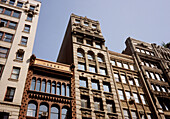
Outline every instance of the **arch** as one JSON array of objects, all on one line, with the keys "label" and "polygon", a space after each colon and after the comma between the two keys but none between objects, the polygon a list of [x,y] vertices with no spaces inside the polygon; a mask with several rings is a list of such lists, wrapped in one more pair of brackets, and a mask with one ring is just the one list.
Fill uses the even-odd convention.
[{"label": "arch", "polygon": [[41,91],[44,92],[45,92],[46,86],[46,79],[44,79],[42,80]]},{"label": "arch", "polygon": [[105,62],[104,55],[100,53],[98,53],[97,58],[98,58],[98,62]]},{"label": "arch", "polygon": [[54,82],[56,81],[52,82],[52,87],[51,92],[52,94],[56,94],[56,82]]},{"label": "arch", "polygon": [[84,54],[84,50],[80,48],[78,48],[77,51],[77,57],[79,57],[83,58],[85,53]]},{"label": "arch", "polygon": [[67,96],[66,94],[66,96],[70,97],[70,84],[67,84],[66,91]]},{"label": "arch", "polygon": [[42,102],[40,105],[39,110],[39,118],[43,117],[42,116],[43,113],[45,115],[46,112],[48,118],[48,113],[49,107],[47,103]]},{"label": "arch", "polygon": [[61,95],[61,83],[59,81],[57,84],[57,95]]},{"label": "arch", "polygon": [[42,79],[38,78],[36,84],[36,91],[40,91],[41,80]]},{"label": "arch", "polygon": [[36,117],[37,109],[37,102],[35,101],[29,101],[27,109],[27,116],[34,117]]},{"label": "arch", "polygon": [[54,104],[51,106],[50,119],[59,119],[60,113],[59,109],[60,109],[58,105]]},{"label": "arch", "polygon": [[62,89],[61,93],[62,91],[62,96],[65,96],[66,94],[66,87],[64,83],[62,85]]},{"label": "arch", "polygon": [[95,60],[94,53],[95,52],[89,51],[88,50],[87,56],[89,60]]},{"label": "arch", "polygon": [[51,81],[47,81],[47,87],[46,92],[49,93],[50,93],[51,89]]},{"label": "arch", "polygon": [[35,90],[36,78],[37,77],[33,77],[31,83],[30,91],[31,90]]},{"label": "arch", "polygon": [[61,119],[67,119],[69,116],[69,108],[65,106],[62,108],[61,117]]}]

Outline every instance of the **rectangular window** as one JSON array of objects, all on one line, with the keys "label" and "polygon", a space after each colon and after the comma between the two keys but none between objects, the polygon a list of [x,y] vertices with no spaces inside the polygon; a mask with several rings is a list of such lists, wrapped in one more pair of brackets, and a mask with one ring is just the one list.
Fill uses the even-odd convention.
[{"label": "rectangular window", "polygon": [[89,65],[89,71],[93,73],[96,73],[96,70],[95,66],[91,65]]},{"label": "rectangular window", "polygon": [[140,52],[140,49],[136,48],[136,51],[139,52]]},{"label": "rectangular window", "polygon": [[150,72],[150,75],[152,79],[155,79],[154,73],[152,72]]},{"label": "rectangular window", "polygon": [[139,98],[137,93],[133,93],[134,98],[136,103],[140,103]]},{"label": "rectangular window", "polygon": [[123,66],[125,69],[129,69],[128,64],[124,63],[123,62]]},{"label": "rectangular window", "polygon": [[134,119],[138,119],[137,116],[136,112],[135,111],[131,111],[132,118]]},{"label": "rectangular window", "polygon": [[146,52],[142,49],[141,48],[141,53],[145,53]]},{"label": "rectangular window", "polygon": [[148,51],[145,52],[147,53],[145,54],[150,55],[150,52]]},{"label": "rectangular window", "polygon": [[115,110],[113,110],[113,105],[114,103],[112,101],[108,100],[106,100],[107,111],[110,112],[115,112]]},{"label": "rectangular window", "polygon": [[130,92],[129,91],[125,91],[126,96],[127,100],[129,100],[131,96]]},{"label": "rectangular window", "polygon": [[83,44],[83,38],[81,38],[77,37],[77,42]]},{"label": "rectangular window", "polygon": [[149,79],[150,77],[148,70],[147,72],[146,70],[146,74]]},{"label": "rectangular window", "polygon": [[2,0],[0,1],[6,3],[7,0]]},{"label": "rectangular window", "polygon": [[126,83],[124,84],[128,83],[126,82],[126,78],[125,75],[121,75],[121,76],[122,83]]},{"label": "rectangular window", "polygon": [[140,94],[141,99],[143,104],[147,104],[147,102],[145,96],[142,94]]},{"label": "rectangular window", "polygon": [[97,80],[93,80],[91,81],[92,83],[92,89],[99,90],[100,90],[99,87],[99,82]]},{"label": "rectangular window", "polygon": [[11,34],[5,33],[5,35],[3,39],[3,41],[10,42],[12,42],[13,35]]},{"label": "rectangular window", "polygon": [[1,76],[3,72],[4,66],[0,64],[0,79],[1,77]]},{"label": "rectangular window", "polygon": [[104,68],[99,67],[101,68],[99,69],[100,71],[101,76],[102,75],[106,75],[107,73],[106,74],[106,69]]},{"label": "rectangular window", "polygon": [[136,86],[140,86],[139,79],[135,78],[134,80],[136,84]]},{"label": "rectangular window", "polygon": [[4,12],[3,11],[3,9],[0,5],[0,13]]},{"label": "rectangular window", "polygon": [[133,78],[129,77],[129,83],[130,85],[134,85],[134,83]]},{"label": "rectangular window", "polygon": [[22,61],[24,56],[24,52],[22,53],[17,53],[16,55],[16,59]]},{"label": "rectangular window", "polygon": [[4,112],[0,112],[1,118],[2,119],[9,119],[9,113]]},{"label": "rectangular window", "polygon": [[7,101],[12,102],[14,97],[15,89],[16,88],[8,87],[7,86],[7,90],[4,101]]},{"label": "rectangular window", "polygon": [[18,18],[20,17],[20,13],[16,11],[14,11],[12,16]]},{"label": "rectangular window", "polygon": [[30,26],[29,25],[25,25],[24,30],[26,32],[30,32]]},{"label": "rectangular window", "polygon": [[8,28],[15,29],[16,29],[17,23],[13,22],[10,22]]},{"label": "rectangular window", "polygon": [[0,40],[2,40],[3,32],[0,31]]},{"label": "rectangular window", "polygon": [[94,109],[97,110],[102,110],[103,109],[101,101],[101,99],[95,98],[94,99]]},{"label": "rectangular window", "polygon": [[146,66],[149,67],[150,67],[149,63],[147,62],[145,62]]},{"label": "rectangular window", "polygon": [[103,82],[103,88],[105,92],[111,92],[110,87],[110,83],[108,82]]},{"label": "rectangular window", "polygon": [[160,75],[156,73],[155,75],[157,79],[157,80],[161,81],[161,79]]},{"label": "rectangular window", "polygon": [[10,16],[11,16],[12,10],[6,9],[5,10],[4,14]]},{"label": "rectangular window", "polygon": [[75,19],[75,23],[79,24],[80,22],[80,20],[79,19]]},{"label": "rectangular window", "polygon": [[122,63],[117,61],[117,65],[118,67],[122,67]]},{"label": "rectangular window", "polygon": [[87,83],[87,79],[85,78],[80,78],[79,83],[80,81],[80,86],[82,87],[86,87],[87,88],[88,87]]},{"label": "rectangular window", "polygon": [[16,0],[10,0],[9,3],[10,5],[14,5],[15,1]]},{"label": "rectangular window", "polygon": [[20,70],[20,68],[18,67],[13,67],[12,74],[11,75],[11,79],[13,79],[17,80],[19,76]]},{"label": "rectangular window", "polygon": [[90,107],[89,98],[88,96],[81,95],[81,107],[85,108],[89,108]]},{"label": "rectangular window", "polygon": [[78,63],[78,69],[81,70],[85,71],[85,64],[81,63]]},{"label": "rectangular window", "polygon": [[8,20],[2,19],[1,18],[1,22],[4,23],[5,28],[6,27],[8,22]]},{"label": "rectangular window", "polygon": [[122,100],[124,100],[124,95],[122,90],[118,90],[119,98]]},{"label": "rectangular window", "polygon": [[0,48],[0,57],[3,58],[7,58],[8,55],[8,51],[9,49],[1,47]]},{"label": "rectangular window", "polygon": [[125,119],[130,119],[129,111],[127,109],[123,109],[123,112]]},{"label": "rectangular window", "polygon": [[92,41],[88,40],[86,40],[86,45],[88,46],[92,46]]},{"label": "rectangular window", "polygon": [[33,15],[28,14],[27,19],[27,21],[32,21],[33,17]]},{"label": "rectangular window", "polygon": [[17,8],[18,7],[22,8],[23,4],[22,2],[18,2],[17,4]]},{"label": "rectangular window", "polygon": [[115,66],[116,65],[114,60],[112,60],[110,61],[113,66]]},{"label": "rectangular window", "polygon": [[26,37],[22,37],[21,39],[21,43],[19,44],[26,46],[27,44],[28,38]]},{"label": "rectangular window", "polygon": [[30,8],[29,9],[33,11],[34,11],[35,7],[35,6],[30,5]]},{"label": "rectangular window", "polygon": [[84,23],[85,26],[89,26],[89,23],[85,22]]},{"label": "rectangular window", "polygon": [[155,91],[155,88],[153,84],[151,84],[152,89]]},{"label": "rectangular window", "polygon": [[158,91],[160,91],[160,87],[156,85],[157,92]]},{"label": "rectangular window", "polygon": [[98,42],[94,43],[96,44],[96,48],[102,49],[100,48],[102,48],[100,43],[96,43]]},{"label": "rectangular window", "polygon": [[149,119],[153,119],[152,118],[151,114],[147,114],[147,118]]},{"label": "rectangular window", "polygon": [[163,92],[167,92],[165,87],[161,87]]},{"label": "rectangular window", "polygon": [[120,79],[118,74],[116,72],[114,75],[114,78],[116,82],[120,82]]}]

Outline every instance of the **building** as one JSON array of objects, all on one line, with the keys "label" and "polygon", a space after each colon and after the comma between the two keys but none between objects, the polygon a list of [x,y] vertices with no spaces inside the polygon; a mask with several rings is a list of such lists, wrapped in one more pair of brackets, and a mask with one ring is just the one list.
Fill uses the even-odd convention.
[{"label": "building", "polygon": [[74,72],[74,66],[72,65],[68,65],[60,63],[52,62],[40,59],[35,59],[37,58],[33,55],[32,55],[30,61],[31,59],[30,65],[27,76],[22,102],[19,118],[20,119],[32,118],[36,119],[40,118],[45,119],[65,119],[66,117],[69,119],[74,119],[75,117],[75,101],[73,97],[74,93],[74,76],[73,78]]},{"label": "building", "polygon": [[32,54],[33,45],[37,26],[40,9],[41,3],[35,0],[31,0],[27,1],[23,0],[0,0],[0,112],[1,118],[17,119],[19,115],[19,112],[21,104],[22,95],[24,90],[24,87],[27,71],[28,73],[29,59]]}]

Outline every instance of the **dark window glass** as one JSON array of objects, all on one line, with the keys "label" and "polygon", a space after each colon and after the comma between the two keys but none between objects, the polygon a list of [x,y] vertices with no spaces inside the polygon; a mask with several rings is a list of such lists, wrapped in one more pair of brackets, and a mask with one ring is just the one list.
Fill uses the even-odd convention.
[{"label": "dark window glass", "polygon": [[46,92],[49,93],[50,93],[51,87],[51,82],[49,80],[47,83],[47,88]]},{"label": "dark window glass", "polygon": [[22,61],[24,56],[24,51],[21,55],[21,53],[17,53],[16,55],[16,59]]},{"label": "dark window glass", "polygon": [[67,96],[70,97],[70,85],[67,85]]},{"label": "dark window glass", "polygon": [[94,80],[92,80],[92,89],[99,90],[99,82]]},{"label": "dark window glass", "polygon": [[40,91],[40,87],[41,81],[39,78],[36,83],[36,91]]},{"label": "dark window glass", "polygon": [[100,43],[97,43],[96,41],[96,48],[102,49],[100,48],[102,48]]},{"label": "dark window glass", "polygon": [[14,5],[15,1],[16,0],[10,0],[9,3],[10,5]]},{"label": "dark window glass", "polygon": [[13,67],[12,74],[11,75],[11,79],[13,79],[17,80],[19,76],[20,70],[20,68],[18,67]]},{"label": "dark window glass", "polygon": [[59,83],[57,83],[57,95],[61,95],[61,84]]},{"label": "dark window glass", "polygon": [[78,38],[77,36],[77,42],[83,44],[83,39],[82,38]]},{"label": "dark window glass", "polygon": [[66,94],[66,89],[64,88],[66,88],[64,83],[63,85],[62,83],[62,96],[65,96]]},{"label": "dark window glass", "polygon": [[56,94],[56,85],[54,81],[52,84],[52,94]]},{"label": "dark window glass", "polygon": [[39,118],[41,118],[42,113],[46,113],[47,115],[47,119],[48,117],[48,107],[46,105],[42,104],[41,106],[40,104],[39,114]]},{"label": "dark window glass", "polygon": [[27,45],[28,38],[26,37],[22,37],[21,41],[21,45]]},{"label": "dark window glass", "polygon": [[7,101],[12,102],[14,97],[15,89],[16,88],[8,87],[7,86],[7,90],[4,101]]},{"label": "dark window glass", "polygon": [[32,103],[29,103],[28,105],[27,112],[27,116],[34,117],[36,117],[36,108],[37,110],[36,104]]},{"label": "dark window glass", "polygon": [[12,40],[13,35],[11,34],[5,33],[5,35],[3,39],[3,41],[9,42],[13,41]]},{"label": "dark window glass", "polygon": [[1,119],[9,119],[9,113],[4,112],[0,112]]},{"label": "dark window glass", "polygon": [[86,45],[91,46],[92,46],[92,41],[88,40],[86,40]]},{"label": "dark window glass", "polygon": [[6,3],[7,0],[2,0],[0,1]]},{"label": "dark window glass", "polygon": [[17,4],[17,8],[18,7],[22,8],[23,4],[22,2],[18,2]]},{"label": "dark window glass", "polygon": [[95,98],[94,99],[94,109],[97,110],[102,110],[103,109],[101,99]]},{"label": "dark window glass", "polygon": [[51,112],[50,119],[59,119],[59,108],[54,106],[51,107]]},{"label": "dark window glass", "polygon": [[2,74],[3,73],[4,65],[1,65],[0,63],[0,79]]},{"label": "dark window glass", "polygon": [[20,13],[15,11],[14,12],[12,16],[18,18],[20,17]]},{"label": "dark window glass", "polygon": [[6,9],[4,13],[6,15],[11,16],[12,11],[8,9]]},{"label": "dark window glass", "polygon": [[114,102],[110,100],[106,100],[107,110],[109,112],[116,112],[115,105],[115,103]]},{"label": "dark window glass", "polygon": [[5,27],[7,26],[8,20],[2,19],[1,18],[1,22],[3,22]]},{"label": "dark window glass", "polygon": [[68,113],[67,115],[68,111],[66,108],[63,108],[62,111],[62,119],[67,119],[67,118]]},{"label": "dark window glass", "polygon": [[0,57],[5,58],[7,58],[8,53],[8,49],[6,48],[0,47]]},{"label": "dark window glass", "polygon": [[35,78],[32,78],[32,80],[30,90],[34,90],[35,88],[35,81],[36,83]]},{"label": "dark window glass", "polygon": [[32,15],[28,14],[27,19],[28,21],[32,21],[33,17]]},{"label": "dark window glass", "polygon": [[42,82],[41,91],[44,92],[45,92],[46,82],[44,79]]},{"label": "dark window glass", "polygon": [[16,29],[17,23],[13,22],[10,22],[8,28],[15,29]]}]

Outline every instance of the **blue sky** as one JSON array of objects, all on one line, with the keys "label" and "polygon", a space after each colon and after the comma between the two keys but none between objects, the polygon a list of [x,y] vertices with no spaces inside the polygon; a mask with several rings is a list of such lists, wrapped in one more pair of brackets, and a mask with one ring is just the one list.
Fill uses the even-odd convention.
[{"label": "blue sky", "polygon": [[96,20],[100,22],[102,32],[104,37],[106,41],[106,45],[108,48],[110,50],[121,53],[125,48],[125,42],[126,38],[131,37],[142,41],[151,43],[155,43],[159,45],[163,42],[168,43],[170,40],[170,0],[41,0],[42,2],[41,10],[37,30],[33,52],[37,57],[43,59],[52,61],[56,61],[58,54],[68,23],[71,13],[81,16],[86,16],[91,19]]}]

